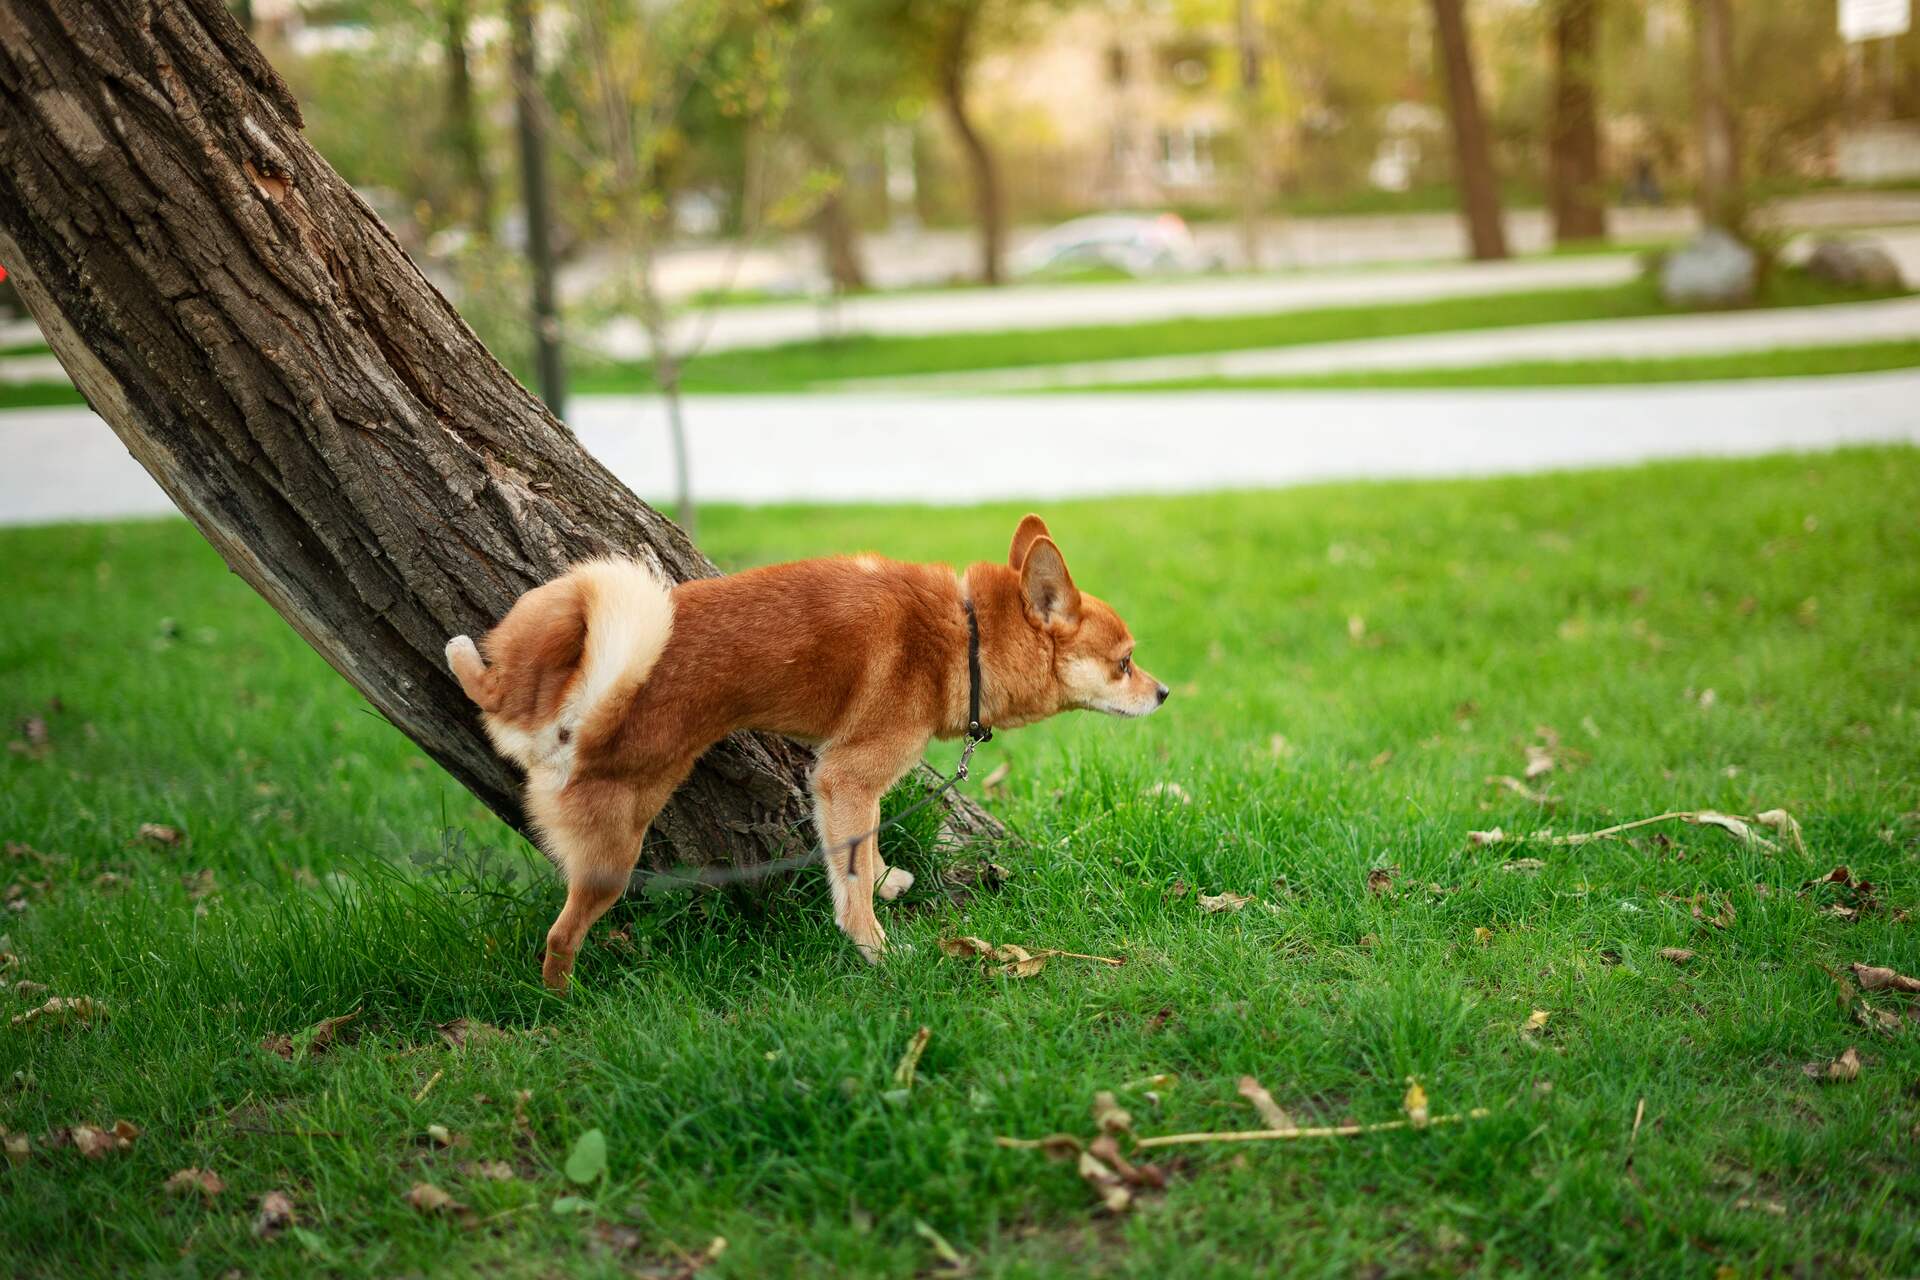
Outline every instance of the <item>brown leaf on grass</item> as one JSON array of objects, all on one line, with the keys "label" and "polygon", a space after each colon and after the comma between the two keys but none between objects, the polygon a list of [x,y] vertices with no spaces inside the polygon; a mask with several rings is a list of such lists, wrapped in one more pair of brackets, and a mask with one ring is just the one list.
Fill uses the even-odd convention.
[{"label": "brown leaf on grass", "polygon": [[167,847],[174,847],[181,843],[183,836],[179,829],[170,825],[154,823],[142,823],[137,830],[135,840]]},{"label": "brown leaf on grass", "polygon": [[1802,1073],[1810,1078],[1834,1082],[1850,1082],[1858,1078],[1862,1068],[1862,1062],[1855,1047],[1849,1045],[1839,1056],[1828,1062],[1811,1062],[1802,1065]]},{"label": "brown leaf on grass", "polygon": [[1092,1116],[1097,1129],[1103,1134],[1116,1134],[1132,1131],[1132,1115],[1119,1105],[1113,1091],[1102,1091],[1096,1092],[1092,1106]]},{"label": "brown leaf on grass", "polygon": [[975,936],[965,935],[940,939],[938,945],[944,954],[958,958],[979,958],[989,963],[983,964],[983,973],[1029,979],[1041,972],[1048,960],[1057,957],[1085,960],[1116,967],[1124,963],[1122,959],[1082,954],[1052,948],[1032,951],[1016,944],[993,944]]},{"label": "brown leaf on grass", "polygon": [[1717,909],[1708,910],[1714,907],[1715,895],[1697,894],[1690,899],[1690,915],[1695,920],[1723,930],[1731,926],[1737,917],[1730,900],[1721,898]]},{"label": "brown leaf on grass", "polygon": [[1711,810],[1703,810],[1682,815],[1682,820],[1695,825],[1710,825],[1718,827],[1746,843],[1770,849],[1778,847],[1773,842],[1762,837],[1752,829],[1747,820],[1735,815],[1726,814]]},{"label": "brown leaf on grass", "polygon": [[1689,949],[1677,947],[1665,947],[1660,949],[1659,956],[1677,965],[1684,965],[1695,958],[1696,953]]},{"label": "brown leaf on grass", "polygon": [[45,994],[49,989],[46,984],[31,980],[22,979],[13,983],[11,989],[16,997],[24,1000],[36,998]]},{"label": "brown leaf on grass", "polygon": [[0,1147],[4,1147],[5,1157],[10,1164],[19,1165],[27,1162],[31,1154],[31,1139],[25,1134],[0,1134]]},{"label": "brown leaf on grass", "polygon": [[84,1156],[90,1159],[100,1159],[113,1152],[129,1149],[140,1132],[138,1127],[125,1120],[119,1120],[109,1130],[87,1125],[72,1126],[66,1133],[66,1140]]},{"label": "brown leaf on grass", "polygon": [[1522,1025],[1520,1029],[1522,1034],[1530,1034],[1544,1031],[1551,1015],[1549,1010],[1534,1009]]},{"label": "brown leaf on grass", "polygon": [[429,1124],[425,1129],[425,1136],[432,1145],[443,1148],[447,1148],[464,1142],[464,1138],[453,1134],[446,1126],[438,1124]]},{"label": "brown leaf on grass", "polygon": [[942,952],[951,957],[989,956],[994,950],[993,944],[975,936],[963,935],[939,939],[938,945]]},{"label": "brown leaf on grass", "polygon": [[910,1089],[914,1082],[919,1062],[930,1040],[932,1032],[930,1027],[922,1025],[915,1032],[894,1071],[893,1082],[898,1089]]},{"label": "brown leaf on grass", "polygon": [[505,1033],[499,1028],[480,1020],[461,1017],[439,1025],[436,1029],[444,1041],[453,1048],[462,1048],[472,1043],[485,1042],[504,1037]]},{"label": "brown leaf on grass", "polygon": [[41,1021],[51,1024],[72,1025],[86,1025],[106,1017],[106,1009],[90,997],[55,997],[48,999],[43,1005],[11,1018],[11,1025],[19,1026]]},{"label": "brown leaf on grass", "polygon": [[1132,1193],[1119,1173],[1088,1151],[1079,1153],[1077,1166],[1079,1175],[1100,1197],[1103,1207],[1109,1212],[1117,1215],[1126,1212],[1133,1200]]},{"label": "brown leaf on grass", "polygon": [[516,1176],[512,1167],[507,1162],[500,1160],[462,1162],[457,1168],[459,1172],[466,1176],[483,1180],[500,1181],[513,1181]]},{"label": "brown leaf on grass", "polygon": [[417,1211],[426,1214],[461,1211],[466,1207],[444,1190],[430,1183],[420,1182],[413,1185],[404,1197],[408,1204]]},{"label": "brown leaf on grass", "polygon": [[178,1170],[162,1184],[163,1191],[170,1196],[197,1195],[210,1202],[226,1189],[223,1180],[211,1170],[190,1167]]},{"label": "brown leaf on grass", "polygon": [[1281,1130],[1297,1128],[1296,1122],[1275,1100],[1267,1089],[1252,1075],[1242,1075],[1237,1082],[1237,1092],[1253,1106],[1268,1129]]},{"label": "brown leaf on grass", "polygon": [[1530,803],[1546,807],[1555,806],[1559,803],[1557,799],[1528,785],[1522,779],[1509,775],[1486,775],[1486,784],[1498,786],[1516,795]]},{"label": "brown leaf on grass", "polygon": [[1507,837],[1503,829],[1496,827],[1489,830],[1479,831],[1469,831],[1468,836],[1469,846],[1476,847],[1499,844],[1505,841]]},{"label": "brown leaf on grass", "polygon": [[289,1060],[307,1056],[315,1056],[325,1053],[341,1040],[340,1030],[359,1016],[359,1010],[347,1014],[326,1018],[301,1032],[292,1034],[277,1033],[267,1036],[262,1042],[262,1047],[268,1051]]},{"label": "brown leaf on grass", "polygon": [[252,1234],[260,1240],[270,1240],[296,1221],[294,1206],[289,1198],[282,1192],[274,1191],[262,1195],[258,1202],[258,1210],[252,1225]]},{"label": "brown leaf on grass", "polygon": [[1869,966],[1855,961],[1849,966],[1862,991],[1892,990],[1905,993],[1920,994],[1920,980],[1899,973],[1892,968]]},{"label": "brown leaf on grass", "polygon": [[215,874],[211,869],[203,869],[181,875],[181,883],[190,901],[199,901],[218,891]]},{"label": "brown leaf on grass", "polygon": [[1383,867],[1376,867],[1369,870],[1366,879],[1366,886],[1370,894],[1377,896],[1391,894],[1394,876],[1399,870],[1397,865]]},{"label": "brown leaf on grass", "polygon": [[1555,752],[1551,746],[1536,744],[1529,744],[1524,749],[1525,757],[1524,778],[1530,781],[1554,769],[1557,763]]},{"label": "brown leaf on grass", "polygon": [[1201,895],[1196,899],[1201,911],[1209,913],[1237,912],[1255,899],[1251,896],[1238,894],[1229,891],[1214,895]]},{"label": "brown leaf on grass", "polygon": [[1155,1166],[1143,1164],[1133,1164],[1120,1152],[1117,1140],[1112,1135],[1102,1135],[1088,1145],[1087,1151],[1113,1170],[1132,1188],[1165,1189],[1166,1177],[1163,1171]]},{"label": "brown leaf on grass", "polygon": [[1493,937],[1493,931],[1487,926],[1476,926],[1473,932],[1473,937],[1476,944],[1484,947],[1490,944]]},{"label": "brown leaf on grass", "polygon": [[1777,808],[1759,813],[1756,817],[1757,823],[1779,832],[1794,851],[1803,855],[1807,852],[1801,826],[1787,810]]},{"label": "brown leaf on grass", "polygon": [[1013,1149],[1041,1150],[1050,1160],[1056,1161],[1075,1158],[1085,1149],[1086,1144],[1076,1134],[1056,1133],[1037,1139],[1028,1139],[999,1136],[995,1138],[995,1145]]}]

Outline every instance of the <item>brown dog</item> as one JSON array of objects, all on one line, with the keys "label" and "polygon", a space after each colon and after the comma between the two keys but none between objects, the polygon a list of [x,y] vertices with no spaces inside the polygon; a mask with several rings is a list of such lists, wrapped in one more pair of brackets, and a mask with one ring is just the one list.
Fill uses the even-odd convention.
[{"label": "brown dog", "polygon": [[881,864],[875,836],[883,794],[918,760],[932,737],[955,738],[967,730],[970,692],[968,604],[977,620],[982,724],[998,728],[1023,725],[1072,708],[1144,716],[1166,701],[1168,689],[1132,662],[1133,640],[1110,606],[1077,590],[1043,521],[1030,514],[1017,527],[1006,566],[980,561],[958,575],[945,566],[897,563],[869,555],[789,563],[670,587],[649,570],[624,558],[591,561],[524,595],[478,649],[467,635],[450,641],[446,656],[500,752],[527,769],[527,810],[569,886],[565,907],[549,932],[542,976],[549,987],[563,990],[584,934],[626,887],[648,826],[705,749],[735,729],[761,729],[813,743],[819,755],[811,780],[837,922],[870,961],[879,959],[887,940],[873,910],[874,891],[889,901],[913,883],[910,873]]}]

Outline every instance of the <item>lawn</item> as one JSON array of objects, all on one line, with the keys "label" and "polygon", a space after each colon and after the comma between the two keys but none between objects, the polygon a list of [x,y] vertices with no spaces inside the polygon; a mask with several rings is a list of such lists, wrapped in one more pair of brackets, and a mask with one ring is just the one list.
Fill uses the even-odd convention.
[{"label": "lawn", "polygon": [[1171,379],[1061,388],[1073,391],[1426,388],[1431,387],[1500,387],[1641,384],[1841,375],[1920,368],[1920,340],[1873,343],[1673,357],[1514,362],[1481,366],[1353,371],[1327,374]]},{"label": "lawn", "polygon": [[[1251,315],[1183,318],[1131,324],[1103,324],[1093,315],[1085,325],[1056,329],[900,337],[852,337],[710,353],[686,362],[683,380],[687,390],[711,392],[787,391],[852,379],[893,377],[1240,350],[1444,332],[1673,314],[1650,281],[1605,288],[1576,288]],[[1759,306],[1810,306],[1894,296],[1827,285],[1785,269],[1773,275]],[[574,389],[581,394],[644,391],[653,385],[650,368],[643,363],[585,364],[575,372]]]},{"label": "lawn", "polygon": [[[1057,504],[1047,512],[1081,584],[1118,604],[1135,628],[1139,660],[1176,689],[1162,714],[1138,723],[1075,717],[997,737],[974,763],[1009,771],[988,803],[1009,823],[1003,888],[941,891],[939,857],[893,842],[922,885],[882,915],[901,953],[870,971],[837,936],[817,872],[753,897],[685,896],[623,903],[590,940],[572,1000],[539,991],[535,953],[560,896],[533,856],[352,694],[181,522],[0,531],[8,625],[0,633],[0,833],[9,843],[0,980],[47,985],[0,1001],[22,1012],[52,995],[94,997],[104,1019],[0,1027],[0,1125],[30,1142],[0,1177],[0,1245],[17,1275],[684,1275],[719,1236],[728,1246],[703,1276],[954,1274],[943,1248],[972,1276],[1305,1274],[1910,1275],[1920,1271],[1916,996],[1870,996],[1894,1028],[1869,1030],[1826,972],[1860,961],[1920,974],[1920,787],[1920,452],[1870,450],[1557,476]],[[1392,1121],[1414,1077],[1437,1115],[1486,1108],[1477,1121],[1340,1138],[1151,1150],[1169,1185],[1115,1217],[1066,1164],[993,1140],[1091,1131],[1094,1094],[1113,1089],[1141,1135],[1257,1127],[1235,1081],[1252,1073],[1301,1124]],[[708,548],[727,565],[862,548],[948,560],[999,555],[1022,507],[714,509],[702,515]],[[1470,831],[1578,832],[1678,809],[1752,814],[1779,807],[1804,824],[1807,849],[1750,845],[1715,827],[1671,823],[1576,847],[1471,843]],[[936,943],[956,934],[1125,959],[1120,968],[1057,958],[1032,978],[986,976]],[[92,1160],[49,1137],[124,1119],[139,1135]],[[161,1185],[182,1168],[212,1170],[225,1189],[168,1196]],[[910,1089],[892,1073],[919,1026],[932,1032]],[[1808,1077],[1851,1045],[1865,1065],[1851,1082]],[[265,1194],[285,1195],[295,1221],[255,1237]],[[461,1017],[502,1029],[454,1048],[437,1028]],[[427,1214],[404,1199],[425,1182],[465,1207]],[[1801,886],[1843,864],[1871,889]],[[1239,912],[1203,912],[1200,895],[1251,895]],[[1532,800],[1486,778],[1527,771]],[[351,1013],[332,1044],[303,1030]]]}]

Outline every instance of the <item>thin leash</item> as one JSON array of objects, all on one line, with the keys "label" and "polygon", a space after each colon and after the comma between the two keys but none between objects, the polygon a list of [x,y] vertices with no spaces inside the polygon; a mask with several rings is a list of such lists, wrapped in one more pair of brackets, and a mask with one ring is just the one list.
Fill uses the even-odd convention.
[{"label": "thin leash", "polygon": [[993,732],[980,721],[981,685],[980,641],[977,617],[971,599],[963,601],[969,632],[968,658],[969,700],[966,740],[954,772],[919,801],[870,830],[831,847],[819,842],[809,852],[743,868],[721,867],[700,868],[692,873],[637,871],[630,880],[629,888],[638,887],[643,893],[656,894],[683,889],[751,882],[813,865],[832,851],[852,850],[890,828],[898,826],[936,802],[968,778],[971,757],[978,746],[992,740]]}]

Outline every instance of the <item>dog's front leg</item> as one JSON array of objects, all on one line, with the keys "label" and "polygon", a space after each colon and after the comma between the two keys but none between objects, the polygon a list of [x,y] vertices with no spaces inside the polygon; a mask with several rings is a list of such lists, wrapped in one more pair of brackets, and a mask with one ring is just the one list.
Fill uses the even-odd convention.
[{"label": "dog's front leg", "polygon": [[817,822],[821,835],[837,924],[859,948],[864,958],[877,964],[886,949],[886,936],[874,913],[873,899],[884,867],[878,853],[877,828],[880,821],[880,800],[887,786],[858,765],[828,755],[821,759],[813,780]]}]

